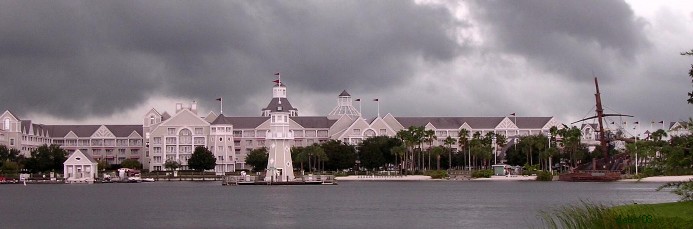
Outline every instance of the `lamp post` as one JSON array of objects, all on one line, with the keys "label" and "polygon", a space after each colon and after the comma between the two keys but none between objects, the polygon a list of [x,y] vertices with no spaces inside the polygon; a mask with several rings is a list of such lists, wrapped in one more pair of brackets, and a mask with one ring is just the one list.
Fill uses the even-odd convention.
[{"label": "lamp post", "polygon": [[551,145],[551,133],[548,133],[548,142],[549,164],[549,170],[552,175],[553,175],[552,168],[552,155],[550,153],[552,152],[550,151]]},{"label": "lamp post", "polygon": [[639,134],[637,134],[635,138],[635,170],[637,176],[638,174],[638,155],[637,142]]},{"label": "lamp post", "polygon": [[494,165],[497,164],[497,154],[496,143],[497,137],[494,135],[492,138],[492,149],[494,156]]}]

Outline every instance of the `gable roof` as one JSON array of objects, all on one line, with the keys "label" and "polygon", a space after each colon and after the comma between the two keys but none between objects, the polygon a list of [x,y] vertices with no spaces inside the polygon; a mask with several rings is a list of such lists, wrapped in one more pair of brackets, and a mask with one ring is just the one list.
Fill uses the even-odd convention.
[{"label": "gable roof", "polygon": [[346,90],[342,90],[344,91],[340,93],[339,96],[340,97],[344,97],[351,96]]},{"label": "gable roof", "polygon": [[[71,130],[78,137],[90,137],[94,132],[98,130],[101,125],[44,125],[50,135],[50,136],[61,137],[65,137]],[[115,137],[127,137],[134,131],[142,136],[143,130],[143,125],[103,125],[107,128],[113,133]]]},{"label": "gable roof", "polygon": [[78,156],[86,158],[90,163],[98,163],[96,160],[89,155],[82,152],[78,149],[79,150],[76,150],[68,156],[68,157],[64,163],[64,164],[68,162],[74,160],[72,159]]},{"label": "gable roof", "polygon": [[[281,104],[279,104],[279,98],[273,98],[267,106],[261,111],[269,110],[273,112],[287,112],[290,110],[298,110],[292,106],[288,99],[285,98],[281,100]],[[282,110],[279,110],[278,107],[282,107]]]},{"label": "gable roof", "polygon": [[[507,117],[394,117],[404,128],[408,128],[410,126],[425,126],[429,123],[439,129],[458,129],[466,122],[472,129],[493,129]],[[552,117],[515,117],[509,118],[518,128],[525,129],[542,129],[546,123],[550,121]]]},{"label": "gable roof", "polygon": [[439,129],[457,129],[461,127],[465,122],[471,127],[475,129],[494,129],[505,117],[395,117],[396,120],[401,123],[404,128],[408,128],[410,126],[425,126],[429,123]]},{"label": "gable roof", "polygon": [[269,117],[225,117],[222,113],[210,124],[215,125],[233,125],[235,129],[247,129],[256,128],[269,119]]},{"label": "gable roof", "polygon": [[516,117],[516,122],[514,118],[509,118],[521,129],[541,129],[546,123],[550,121],[552,117]]},{"label": "gable roof", "polygon": [[290,117],[290,119],[294,121],[298,124],[305,128],[329,128],[338,120],[331,120],[326,117],[322,116],[302,116],[300,117]]}]

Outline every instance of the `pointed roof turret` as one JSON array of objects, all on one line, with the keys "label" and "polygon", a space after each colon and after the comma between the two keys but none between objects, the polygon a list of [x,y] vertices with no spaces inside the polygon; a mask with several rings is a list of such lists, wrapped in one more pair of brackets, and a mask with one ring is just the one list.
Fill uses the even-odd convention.
[{"label": "pointed roof turret", "polygon": [[361,116],[360,111],[353,107],[352,102],[351,95],[344,89],[339,95],[337,101],[337,105],[328,115],[328,119],[335,120],[339,119],[341,116],[345,115],[349,116],[353,118]]}]

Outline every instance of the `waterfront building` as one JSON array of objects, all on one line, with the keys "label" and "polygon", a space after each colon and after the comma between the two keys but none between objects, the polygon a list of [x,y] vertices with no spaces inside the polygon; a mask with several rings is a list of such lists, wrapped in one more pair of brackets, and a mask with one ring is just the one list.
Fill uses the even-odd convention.
[{"label": "waterfront building", "polygon": [[[332,140],[338,140],[348,144],[357,145],[367,138],[377,136],[395,136],[398,131],[413,126],[422,126],[428,130],[434,130],[437,138],[433,143],[434,146],[443,145],[443,140],[449,136],[457,140],[460,129],[468,129],[470,138],[476,131],[483,135],[490,132],[507,136],[508,142],[505,148],[499,150],[499,158],[503,158],[503,152],[520,136],[539,134],[548,135],[550,128],[563,126],[553,117],[527,117],[507,116],[485,117],[401,117],[388,113],[382,116],[366,118],[353,106],[353,98],[345,89],[337,96],[336,107],[324,116],[299,116],[299,109],[290,104],[286,85],[282,82],[276,82],[272,88],[272,97],[268,105],[261,109],[259,116],[248,117],[228,116],[211,112],[201,115],[195,102],[185,106],[181,103],[176,104],[175,111],[172,115],[152,109],[145,113],[141,124],[133,125],[48,125],[31,123],[31,120],[22,120],[7,110],[0,117],[4,139],[0,136],[0,141],[5,141],[9,147],[19,149],[26,155],[41,144],[58,144],[71,153],[79,149],[83,153],[96,159],[103,159],[113,164],[117,164],[128,158],[139,159],[147,170],[165,170],[165,164],[167,160],[177,161],[182,165],[181,169],[187,169],[187,161],[196,146],[206,146],[218,160],[214,170],[218,173],[231,172],[242,169],[250,169],[245,163],[245,156],[255,148],[266,147],[272,152],[272,146],[286,149],[295,146],[307,146]],[[451,149],[456,151],[459,147],[456,143]],[[286,164],[286,159],[274,159],[281,160]],[[290,170],[289,166],[282,170]]]},{"label": "waterfront building", "polygon": [[64,164],[63,176],[66,183],[93,183],[95,179],[98,175],[98,165],[97,161],[92,158],[88,155],[83,153],[79,150],[75,150],[75,151],[71,153],[63,164]]}]

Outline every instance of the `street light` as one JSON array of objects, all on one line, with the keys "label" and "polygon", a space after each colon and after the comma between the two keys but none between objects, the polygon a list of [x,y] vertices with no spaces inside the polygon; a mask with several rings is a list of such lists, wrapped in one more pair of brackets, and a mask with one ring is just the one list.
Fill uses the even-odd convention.
[{"label": "street light", "polygon": [[549,169],[551,174],[553,174],[552,169],[552,156],[550,151],[551,145],[551,135],[552,137],[551,133],[548,133],[548,147],[549,153],[548,151],[549,155]]},{"label": "street light", "polygon": [[497,154],[496,143],[497,137],[494,135],[492,138],[492,148],[494,156],[494,165],[497,164]]}]

